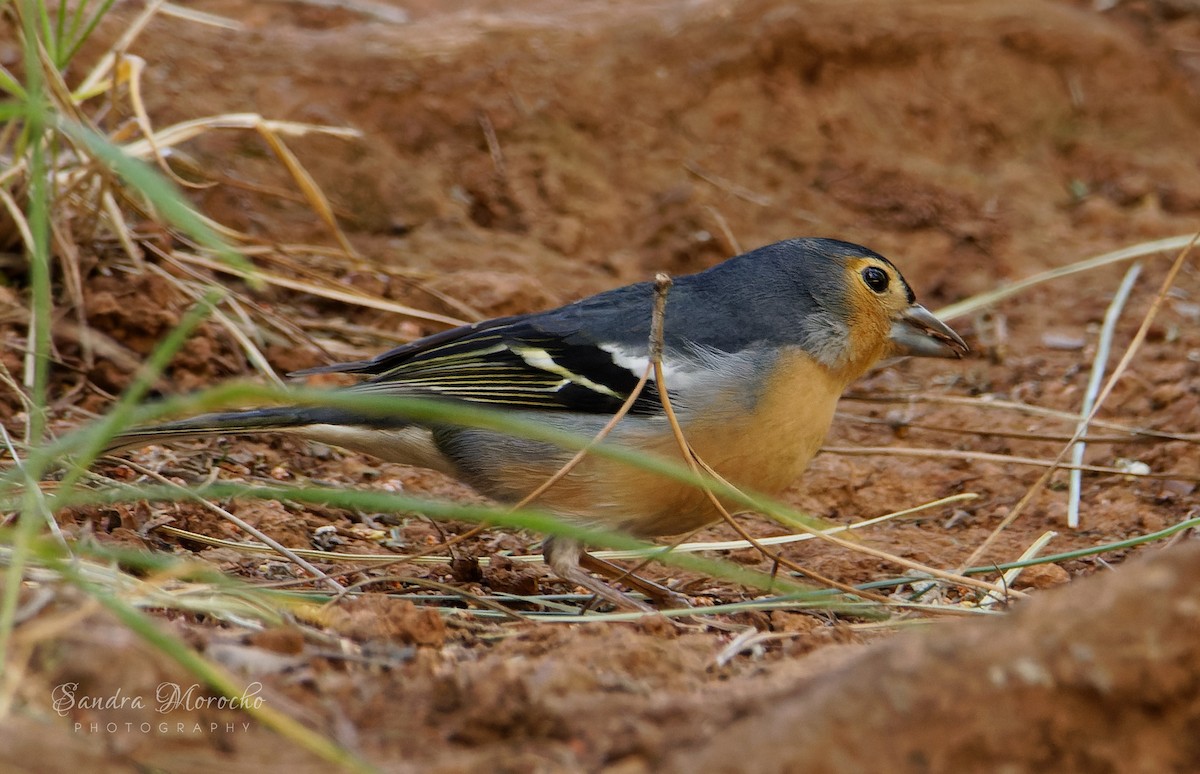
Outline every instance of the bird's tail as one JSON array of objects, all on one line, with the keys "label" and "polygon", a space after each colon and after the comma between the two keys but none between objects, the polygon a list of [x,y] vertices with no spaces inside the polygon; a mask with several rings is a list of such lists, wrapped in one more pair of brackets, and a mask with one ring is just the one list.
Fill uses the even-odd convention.
[{"label": "bird's tail", "polygon": [[405,426],[407,422],[365,416],[341,409],[315,406],[302,407],[277,407],[207,414],[161,424],[136,428],[116,436],[107,444],[104,453],[156,443],[219,435],[238,435],[277,431],[287,431],[319,425],[394,427]]}]

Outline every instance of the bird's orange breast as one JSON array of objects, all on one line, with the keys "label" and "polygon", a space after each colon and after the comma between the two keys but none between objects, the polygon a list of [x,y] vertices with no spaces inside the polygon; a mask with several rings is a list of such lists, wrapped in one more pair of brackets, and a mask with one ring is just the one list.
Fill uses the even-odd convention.
[{"label": "bird's orange breast", "polygon": [[[707,406],[682,420],[683,433],[699,457],[735,486],[775,496],[797,478],[820,447],[832,421],[836,403],[845,385],[844,377],[832,373],[801,352],[783,353],[751,404],[731,393],[751,392],[749,385],[731,385],[728,398],[719,397]],[[591,523],[643,537],[679,534],[702,526],[720,517],[702,489],[604,458],[590,456],[574,472],[541,497],[536,505]],[[638,425],[627,423],[613,432],[614,441],[674,460],[684,460],[666,419]],[[546,478],[529,470],[511,470],[507,473],[522,480],[511,482],[530,492]]]}]

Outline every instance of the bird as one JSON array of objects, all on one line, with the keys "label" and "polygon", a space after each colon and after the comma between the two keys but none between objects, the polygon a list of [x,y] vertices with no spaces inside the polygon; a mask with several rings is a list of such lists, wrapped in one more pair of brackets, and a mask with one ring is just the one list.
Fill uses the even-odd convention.
[{"label": "bird", "polygon": [[[760,247],[693,274],[673,277],[657,341],[665,394],[679,428],[698,457],[730,484],[773,497],[797,480],[822,445],[844,389],[882,359],[895,356],[962,358],[969,350],[962,338],[921,304],[893,262],[862,245],[826,238],[795,238]],[[647,281],[608,290],[557,308],[468,324],[404,344],[370,359],[317,367],[292,374],[339,373],[360,377],[354,384],[333,388],[366,395],[412,396],[491,407],[586,438],[598,434],[634,393],[652,358],[651,332],[657,289]],[[518,503],[562,467],[575,451],[495,431],[393,415],[381,416],[327,405],[268,407],[209,414],[131,430],[113,439],[107,451],[194,437],[279,432],[446,474],[500,503]],[[703,489],[598,455],[588,455],[571,472],[539,496],[538,506],[572,523],[618,531],[644,540],[686,533],[716,521],[721,515]],[[649,378],[605,442],[677,460],[681,454],[656,378]],[[543,557],[556,575],[621,606],[647,607],[580,567],[590,556],[577,539],[549,535],[543,542]]]}]

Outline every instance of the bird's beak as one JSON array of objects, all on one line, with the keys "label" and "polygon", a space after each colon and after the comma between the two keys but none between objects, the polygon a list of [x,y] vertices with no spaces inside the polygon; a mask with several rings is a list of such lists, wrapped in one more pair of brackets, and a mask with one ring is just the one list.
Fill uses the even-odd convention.
[{"label": "bird's beak", "polygon": [[890,338],[895,346],[896,354],[923,357],[953,357],[960,358],[970,350],[961,337],[920,304],[912,304],[891,325]]}]

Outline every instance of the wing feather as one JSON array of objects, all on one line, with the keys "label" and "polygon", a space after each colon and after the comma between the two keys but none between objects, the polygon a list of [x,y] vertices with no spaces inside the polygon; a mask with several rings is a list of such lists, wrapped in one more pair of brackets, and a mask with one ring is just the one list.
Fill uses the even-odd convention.
[{"label": "wing feather", "polygon": [[[433,395],[472,402],[535,409],[612,414],[625,402],[642,375],[627,368],[602,342],[594,341],[581,330],[571,330],[564,336],[539,328],[539,315],[498,319],[446,331],[396,348],[373,359],[309,369],[296,374],[339,372],[369,377],[348,389],[378,394]],[[633,414],[651,414],[661,412],[661,401],[651,379],[630,409]]]}]

